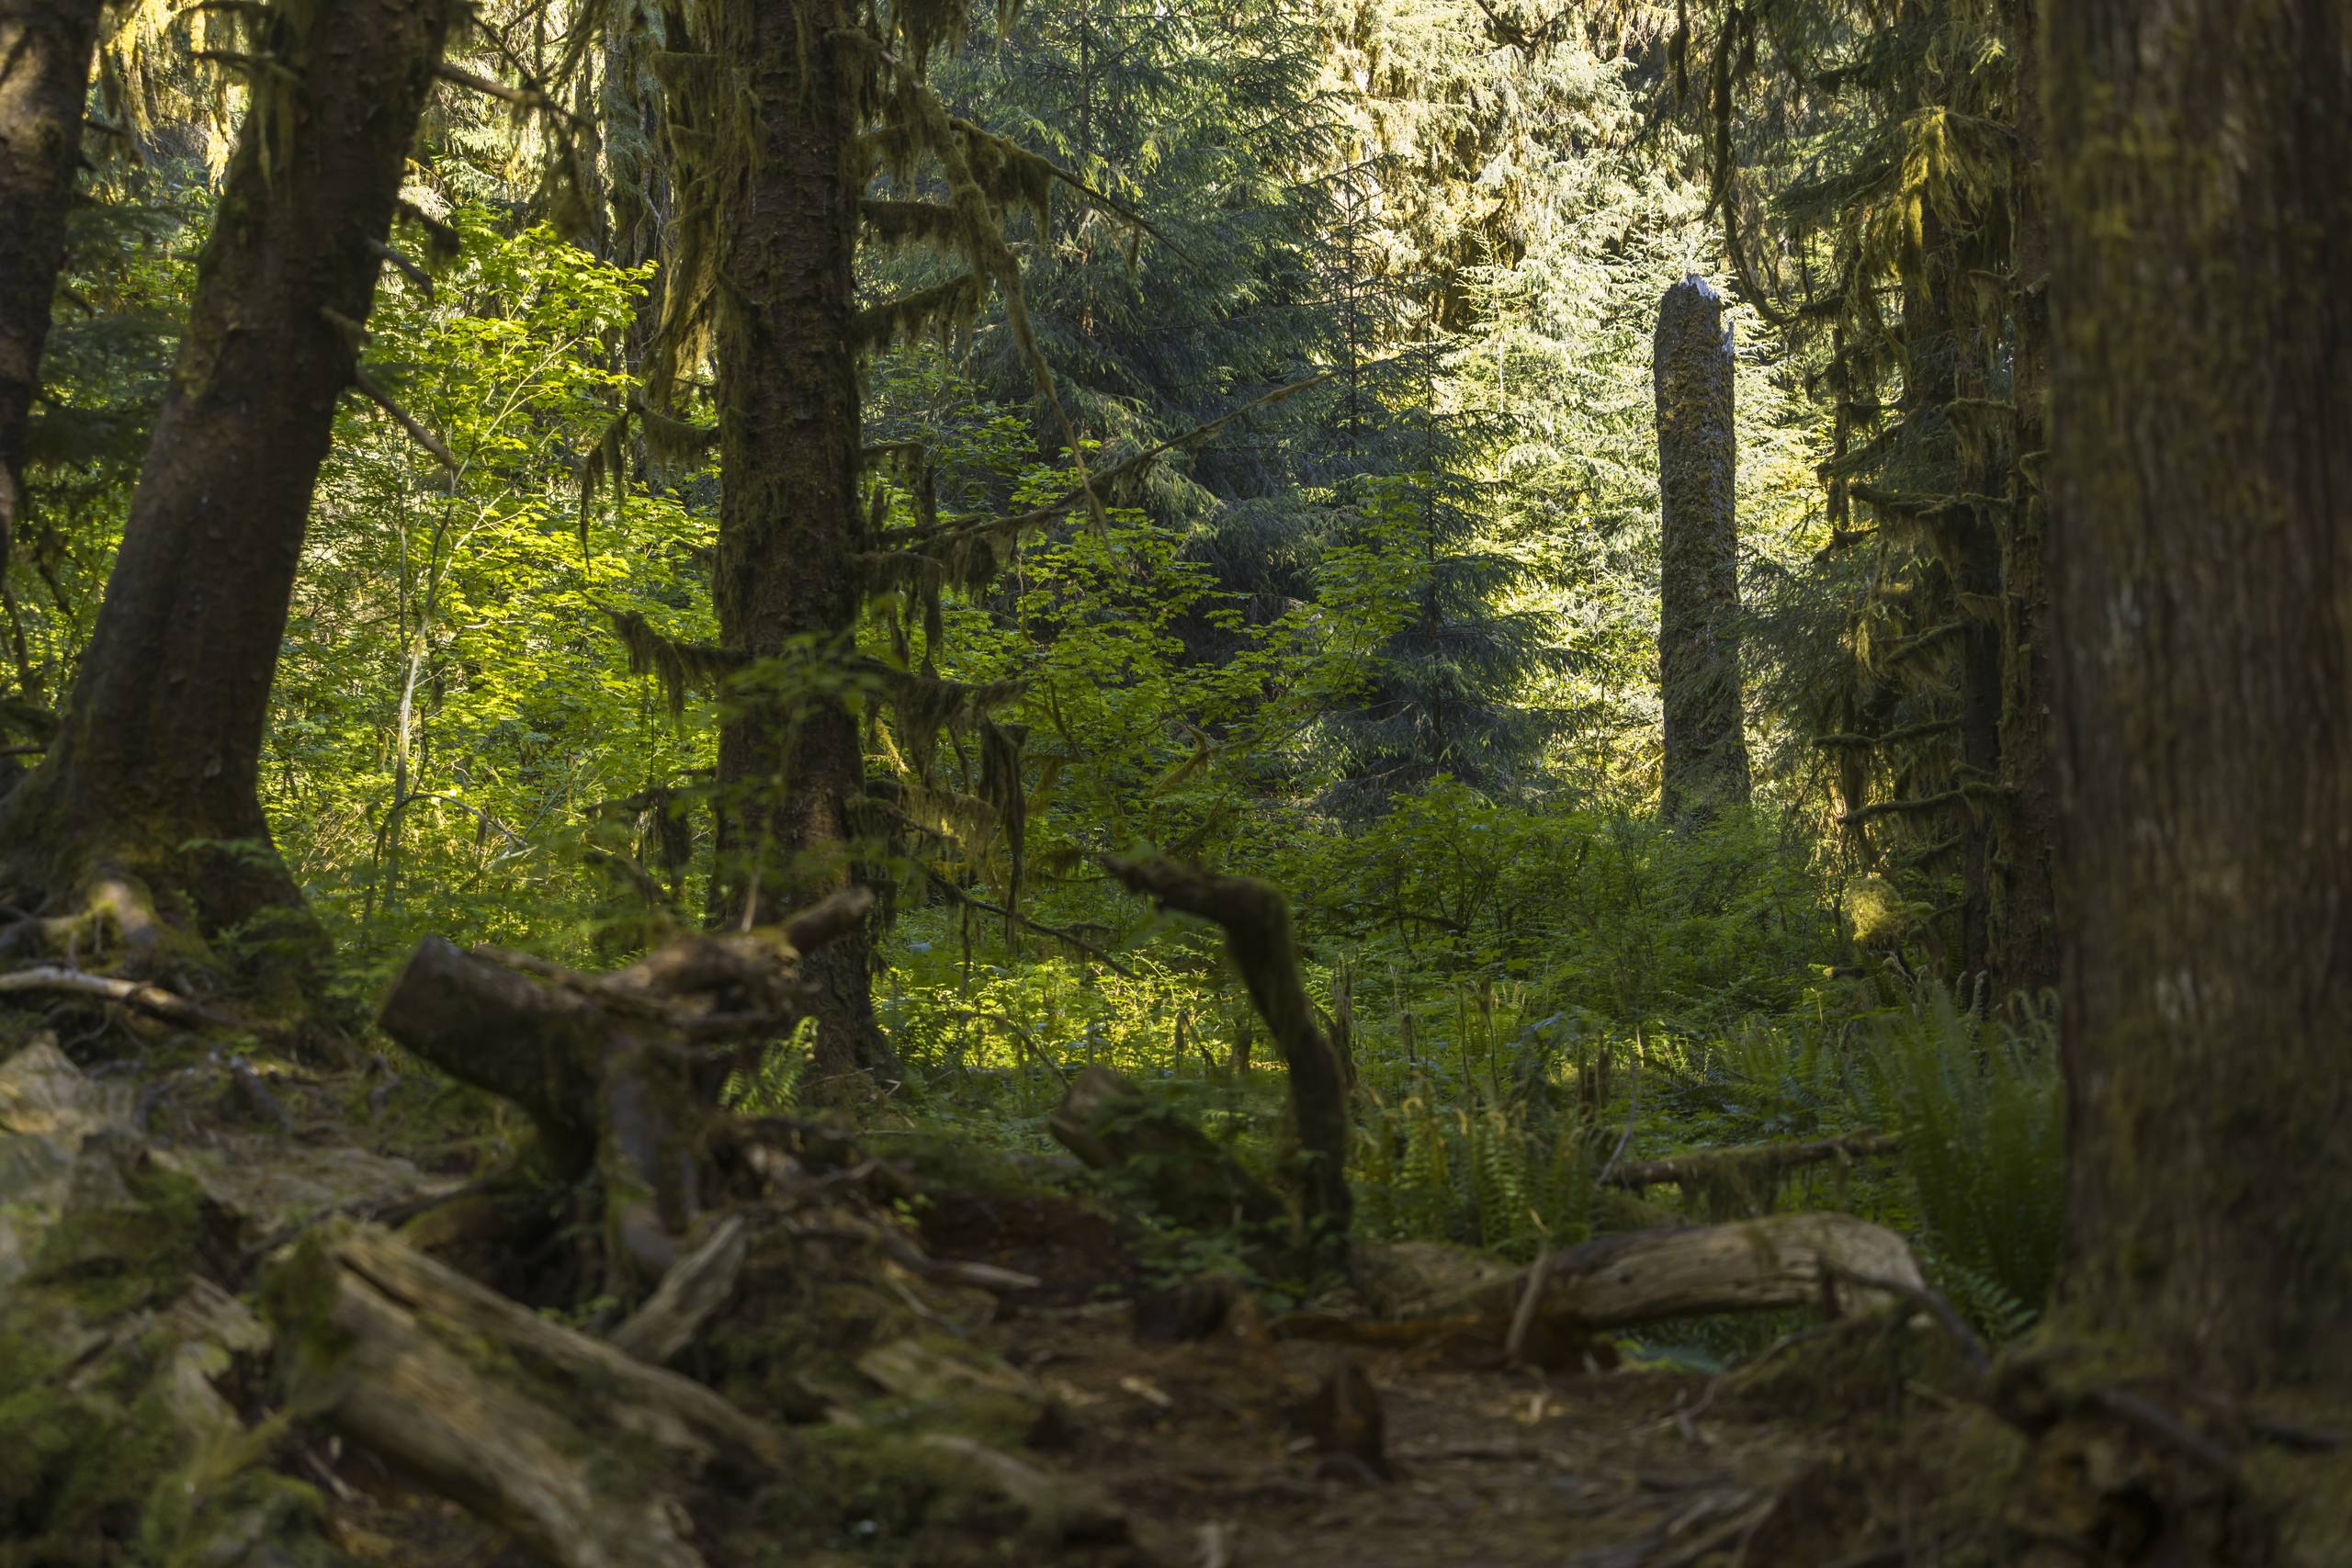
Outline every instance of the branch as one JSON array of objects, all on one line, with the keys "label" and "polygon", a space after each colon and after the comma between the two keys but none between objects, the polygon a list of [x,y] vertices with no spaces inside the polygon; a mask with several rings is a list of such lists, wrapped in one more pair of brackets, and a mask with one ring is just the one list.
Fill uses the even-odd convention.
[{"label": "branch", "polygon": [[42,965],[0,974],[0,994],[44,990],[87,996],[128,1005],[170,1021],[189,1025],[236,1029],[246,1027],[243,1021],[214,1011],[163,987],[140,982],[56,966]]},{"label": "branch", "polygon": [[1927,738],[1953,731],[1961,728],[1961,719],[1952,718],[1928,721],[1897,728],[1878,735],[1835,732],[1814,737],[1812,744],[1818,749],[1872,749]]},{"label": "branch", "polygon": [[559,107],[544,94],[534,89],[510,86],[444,60],[436,65],[435,74],[440,79],[522,108],[554,112]]},{"label": "branch", "polygon": [[1346,1088],[1336,1051],[1325,1035],[1301,975],[1288,904],[1279,890],[1256,879],[1214,876],[1164,857],[1127,861],[1105,858],[1102,863],[1132,892],[1150,897],[1162,906],[1216,922],[1226,932],[1227,951],[1288,1066],[1293,1109],[1306,1160],[1301,1178],[1303,1208],[1309,1225],[1326,1224],[1334,1235],[1344,1235],[1352,1207],[1345,1175],[1347,1132]]},{"label": "branch", "polygon": [[1950,790],[1928,796],[1900,798],[1873,803],[1838,816],[1836,819],[1840,826],[1858,826],[1885,815],[1928,812],[1962,804],[1970,797],[1990,797],[1996,800],[2006,798],[2008,792],[1997,784],[1969,782]]},{"label": "branch", "polygon": [[929,880],[967,906],[1001,917],[1010,917],[1029,931],[1060,942],[1125,978],[1137,979],[1136,973],[1109,953],[1068,931],[1041,923],[1026,916],[973,896],[927,863],[922,868]]},{"label": "branch", "polygon": [[392,419],[421,446],[433,456],[454,478],[462,472],[462,467],[445,444],[411,415],[376,381],[364,366],[355,365],[352,372],[353,385]]},{"label": "branch", "polygon": [[399,270],[421,293],[428,304],[435,300],[435,288],[430,276],[422,266],[382,240],[371,239],[368,243],[372,253]]}]

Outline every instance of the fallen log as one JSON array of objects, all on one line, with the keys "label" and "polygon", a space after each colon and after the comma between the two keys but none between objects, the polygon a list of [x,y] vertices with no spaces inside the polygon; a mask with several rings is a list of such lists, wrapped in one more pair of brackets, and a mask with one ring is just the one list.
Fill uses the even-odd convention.
[{"label": "fallen log", "polygon": [[[1926,1289],[1916,1261],[1900,1235],[1865,1221],[1831,1213],[1777,1215],[1724,1224],[1663,1228],[1611,1235],[1546,1256],[1515,1271],[1483,1255],[1423,1244],[1358,1247],[1357,1274],[1373,1301],[1389,1307],[1391,1322],[1369,1325],[1368,1339],[1393,1339],[1388,1330],[1418,1325],[1434,1332],[1481,1334],[1516,1347],[1538,1323],[1577,1332],[1631,1327],[1672,1317],[1799,1307],[1848,1315],[1883,1309]],[[1356,1337],[1317,1314],[1301,1314],[1275,1324],[1277,1337]]]},{"label": "fallen log", "polygon": [[1833,1160],[1844,1162],[1892,1154],[1901,1147],[1900,1134],[1865,1133],[1811,1142],[1729,1146],[1657,1160],[1620,1163],[1604,1178],[1607,1185],[1635,1190],[1663,1184],[1684,1185],[1718,1179],[1732,1174],[1775,1172]]},{"label": "fallen log", "polygon": [[1535,1315],[1600,1328],[1626,1327],[1672,1317],[1816,1305],[1834,1316],[1877,1310],[1901,1299],[1888,1288],[1854,1282],[1860,1276],[1907,1289],[1926,1288],[1908,1245],[1892,1230],[1835,1213],[1769,1216],[1729,1224],[1625,1233],[1600,1238],[1540,1258],[1516,1280],[1484,1291],[1481,1304],[1521,1316],[1532,1298]]},{"label": "fallen log", "polygon": [[1106,859],[1103,863],[1130,891],[1149,897],[1161,906],[1214,921],[1225,931],[1227,950],[1286,1064],[1293,1112],[1301,1147],[1299,1194],[1310,1241],[1342,1243],[1351,1220],[1351,1199],[1346,1178],[1348,1084],[1339,1051],[1328,1036],[1303,981],[1287,900],[1275,887],[1253,878],[1215,876],[1166,858]]},{"label": "fallen log", "polygon": [[510,1533],[529,1551],[563,1568],[703,1568],[695,1527],[716,1488],[771,1480],[791,1462],[786,1438],[702,1385],[642,1362],[617,1348],[547,1320],[413,1250],[375,1226],[335,1223],[279,1253],[263,1273],[262,1298],[275,1326],[292,1401],[406,1476]]}]

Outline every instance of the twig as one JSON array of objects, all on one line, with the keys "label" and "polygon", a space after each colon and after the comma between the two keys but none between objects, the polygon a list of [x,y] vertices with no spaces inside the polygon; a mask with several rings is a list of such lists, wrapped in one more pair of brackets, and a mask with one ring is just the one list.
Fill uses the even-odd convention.
[{"label": "twig", "polygon": [[971,895],[933,866],[923,865],[926,876],[937,886],[973,908],[1001,917],[1009,917],[1032,932],[1060,942],[1128,979],[1139,978],[1135,971],[1108,953],[1064,929],[1047,926],[1018,912]]}]

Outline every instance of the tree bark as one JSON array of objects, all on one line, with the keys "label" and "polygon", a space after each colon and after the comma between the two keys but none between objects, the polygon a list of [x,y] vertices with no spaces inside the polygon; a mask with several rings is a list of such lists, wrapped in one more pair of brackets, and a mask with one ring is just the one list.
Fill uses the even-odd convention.
[{"label": "tree bark", "polygon": [[1670,820],[1724,805],[1746,805],[1750,795],[1736,621],[1738,612],[1733,362],[1723,298],[1693,276],[1665,295],[1656,333],[1654,367],[1662,502],[1660,673],[1664,722],[1662,814]]},{"label": "tree bark", "polygon": [[318,468],[329,446],[336,402],[356,372],[355,325],[368,317],[413,135],[455,6],[450,0],[349,0],[270,18],[264,51],[286,68],[260,76],[200,266],[187,333],[66,721],[39,769],[0,802],[0,882],[40,889],[52,902],[77,899],[95,877],[121,873],[204,936],[303,901],[275,852],[255,788],[271,685]]},{"label": "tree bark", "polygon": [[2298,1383],[2339,1404],[2352,1394],[2352,1094],[2345,1067],[2352,1003],[2352,11],[2340,1],[2066,0],[2047,21],[2052,428],[2048,502],[2057,660],[2062,832],[2058,868],[2070,1147],[2061,1323],[2132,1344],[2191,1377],[2239,1390]]},{"label": "tree bark", "polygon": [[2010,400],[2016,410],[2007,511],[2000,538],[2004,664],[1998,745],[2001,810],[1996,840],[1991,964],[2002,990],[2039,994],[2056,985],[2058,976],[2052,870],[2058,803],[2051,706],[2050,598],[2046,570],[2041,483],[2048,440],[2048,250],[2043,212],[2040,0],[2003,0],[2001,34],[2014,70],[2015,132],[2011,153],[2012,245]]},{"label": "tree bark", "polygon": [[[716,334],[723,495],[714,594],[723,642],[759,661],[850,650],[863,598],[857,558],[866,530],[860,502],[861,399],[853,328],[860,169],[853,69],[829,34],[857,25],[847,0],[738,1],[714,8],[712,51],[735,68],[752,107],[745,135],[720,134]],[[864,790],[864,755],[856,718],[836,694],[774,692],[739,694],[737,714],[723,725],[719,750],[721,914],[730,921],[808,901],[857,877],[855,807]],[[818,1077],[896,1070],[896,1059],[875,1020],[870,992],[871,934],[861,928],[815,956],[806,973],[820,992],[816,1016]]]},{"label": "tree bark", "polygon": [[64,256],[64,224],[79,164],[84,106],[103,0],[0,0],[0,573],[4,573],[23,502],[22,468],[28,415],[39,388],[39,367],[49,328],[55,285]]}]

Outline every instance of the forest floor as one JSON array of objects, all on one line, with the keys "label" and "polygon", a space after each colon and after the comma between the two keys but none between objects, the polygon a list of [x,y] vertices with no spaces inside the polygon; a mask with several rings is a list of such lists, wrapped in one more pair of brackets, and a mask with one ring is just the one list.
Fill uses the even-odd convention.
[{"label": "forest floor", "polygon": [[[1065,1244],[1073,1227],[1057,1205],[1015,1200],[956,1207],[965,1246],[952,1247],[942,1222],[924,1227],[936,1250],[1044,1275],[1044,1300],[1009,1301],[1005,1316],[978,1332],[979,1344],[1040,1381],[1072,1412],[1081,1431],[1066,1461],[1106,1488],[1130,1513],[1141,1541],[1161,1562],[1247,1568],[1421,1568],[1440,1564],[1544,1565],[1548,1568],[1679,1568],[1911,1562],[1940,1509],[1920,1456],[1984,1425],[1973,1412],[1912,1404],[1895,1421],[1882,1408],[1830,1420],[1778,1411],[1705,1375],[1634,1367],[1570,1372],[1502,1367],[1493,1348],[1465,1336],[1417,1338],[1385,1349],[1292,1338],[1253,1314],[1204,1340],[1143,1344],[1132,1330],[1133,1303],[1114,1297],[1068,1306],[1056,1301],[1125,1277],[1127,1260],[1112,1247],[1089,1257]],[[1348,1455],[1319,1451],[1309,1410],[1344,1362],[1360,1369],[1377,1396],[1390,1476],[1381,1479]]]},{"label": "forest floor", "polygon": [[[1866,1398],[1773,1385],[1740,1393],[1733,1379],[1631,1364],[1614,1370],[1508,1368],[1492,1339],[1396,1331],[1342,1290],[1313,1302],[1307,1318],[1272,1316],[1241,1293],[1197,1338],[1153,1342],[1136,1330],[1167,1276],[1147,1277],[1135,1224],[1095,1195],[1023,1178],[1001,1191],[925,1172],[908,1233],[936,1260],[988,1264],[1034,1278],[1028,1288],[907,1299],[925,1349],[1016,1383],[1039,1416],[1018,1441],[1024,1462],[1110,1501],[1125,1523],[1114,1540],[1045,1540],[1015,1513],[967,1514],[908,1529],[887,1468],[819,1503],[808,1532],[765,1562],[917,1564],[1067,1562],[1193,1568],[1407,1568],[1447,1564],[1573,1568],[1842,1568],[1964,1561],[1941,1551],[1963,1475],[1990,1481],[1984,1419],[1903,1373],[1864,1381]],[[387,1213],[452,1192],[512,1128],[426,1075],[322,1074],[210,1052],[190,1058],[184,1036],[179,1065],[163,1072],[125,1060],[76,1080],[59,1069],[36,1093],[0,1045],[0,1172],[42,1170],[78,1116],[93,1127],[128,1125],[243,1223],[245,1271],[210,1283],[254,1293],[253,1259],[328,1213]],[[324,1534],[345,1561],[438,1568],[531,1561],[440,1496],[402,1483],[365,1454],[323,1442],[287,1447],[275,1463],[322,1496]],[[910,1345],[910,1320],[864,1306],[874,1273],[820,1280],[804,1245],[788,1255],[804,1274],[770,1292],[755,1261],[728,1314],[738,1348],[750,1337],[816,1369],[826,1409],[798,1412],[797,1432],[855,1427],[883,1404],[849,1370],[878,1344]],[[88,1181],[79,1177],[31,1201],[70,1228]],[[1334,1425],[1331,1389],[1368,1384],[1376,1416],[1353,1404]],[[918,1398],[911,1406],[910,1429],[945,1418]],[[822,1316],[835,1339],[818,1346],[806,1325]],[[30,1281],[87,1276],[86,1261]],[[672,1363],[695,1373],[699,1346]]]}]

